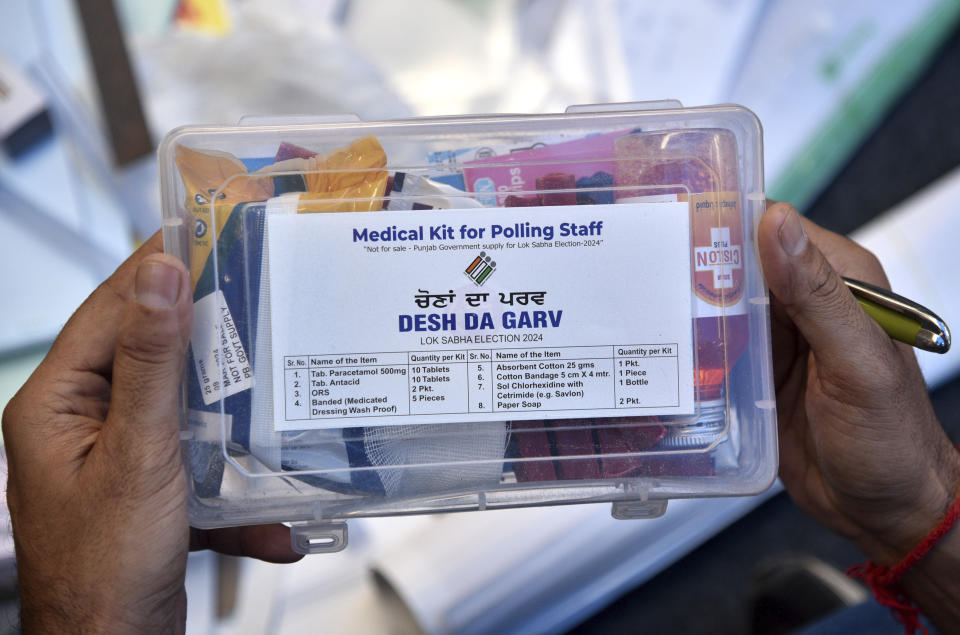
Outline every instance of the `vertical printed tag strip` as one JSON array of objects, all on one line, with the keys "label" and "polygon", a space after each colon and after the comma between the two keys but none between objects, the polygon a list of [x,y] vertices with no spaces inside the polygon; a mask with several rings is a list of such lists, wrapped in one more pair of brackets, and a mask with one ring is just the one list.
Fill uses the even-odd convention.
[{"label": "vertical printed tag strip", "polygon": [[191,340],[194,363],[204,403],[210,405],[221,399],[251,388],[253,384],[253,375],[250,362],[242,343],[235,322],[221,290],[201,298],[194,305],[194,322]]}]

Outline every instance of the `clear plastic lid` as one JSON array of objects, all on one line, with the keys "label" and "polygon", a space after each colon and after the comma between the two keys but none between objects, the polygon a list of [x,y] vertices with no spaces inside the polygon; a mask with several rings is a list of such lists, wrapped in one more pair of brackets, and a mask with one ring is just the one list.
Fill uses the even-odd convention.
[{"label": "clear plastic lid", "polygon": [[431,118],[378,122],[334,121],[181,128],[169,134],[160,149],[165,249],[187,263],[194,284],[195,324],[183,381],[182,445],[191,491],[191,522],[200,527],[283,521],[315,526],[352,517],[608,501],[619,518],[662,513],[666,498],[756,494],[771,484],[778,465],[767,295],[754,250],[754,229],[764,209],[761,128],[754,115],[740,106],[685,108],[669,103],[656,108],[639,105],[579,107],[566,114]]}]

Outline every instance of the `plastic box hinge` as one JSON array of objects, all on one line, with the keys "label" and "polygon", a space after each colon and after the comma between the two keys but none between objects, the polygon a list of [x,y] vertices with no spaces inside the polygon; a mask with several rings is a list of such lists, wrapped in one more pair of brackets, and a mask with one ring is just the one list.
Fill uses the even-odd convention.
[{"label": "plastic box hinge", "polygon": [[303,555],[326,553],[334,553],[344,550],[348,543],[348,531],[346,522],[339,521],[319,524],[312,523],[308,524],[299,524],[291,526],[291,545],[294,551]]},{"label": "plastic box hinge", "polygon": [[663,498],[662,500],[648,500],[644,501],[640,500],[616,501],[612,503],[611,514],[615,519],[622,520],[651,519],[657,518],[664,515],[669,501]]}]

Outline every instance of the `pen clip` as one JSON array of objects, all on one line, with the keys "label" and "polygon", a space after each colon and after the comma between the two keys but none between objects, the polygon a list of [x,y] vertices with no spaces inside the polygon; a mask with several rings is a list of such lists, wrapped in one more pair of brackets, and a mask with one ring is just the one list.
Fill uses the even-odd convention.
[{"label": "pen clip", "polygon": [[951,344],[951,337],[949,329],[943,320],[933,312],[927,308],[893,292],[861,281],[843,277],[844,282],[855,296],[874,303],[880,306],[902,315],[918,323],[920,328],[914,345],[918,348],[931,352],[943,354],[949,351]]}]

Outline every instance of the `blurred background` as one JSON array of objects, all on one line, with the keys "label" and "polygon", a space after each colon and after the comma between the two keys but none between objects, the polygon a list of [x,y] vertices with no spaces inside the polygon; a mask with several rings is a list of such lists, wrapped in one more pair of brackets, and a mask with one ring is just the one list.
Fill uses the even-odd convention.
[{"label": "blurred background", "polygon": [[[787,0],[204,0],[3,0],[0,6],[0,263],[6,275],[0,277],[0,406],[24,383],[71,312],[160,222],[155,145],[173,128],[191,123],[234,124],[246,116],[355,114],[366,120],[448,114],[562,111],[573,104],[679,99],[686,106],[733,102],[750,107],[764,123],[767,196],[792,202],[811,218],[868,246],[882,259],[895,290],[932,308],[954,327],[960,323],[960,291],[952,275],[960,224],[960,0],[867,1]],[[759,498],[671,502],[665,517],[650,521],[617,521],[600,505],[351,521],[348,551],[282,567],[201,553],[191,555],[188,577],[190,633],[527,633],[602,632],[727,633],[784,632],[782,625],[756,621],[771,567],[803,557],[844,569],[862,558],[855,548],[806,519],[778,488]],[[939,416],[955,441],[960,441],[960,351],[943,356],[918,353]],[[0,629],[16,632],[16,579],[9,530],[0,532]]]}]

